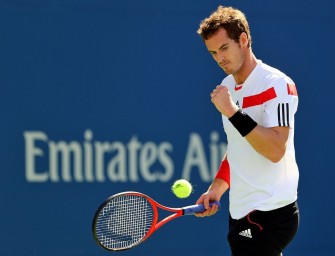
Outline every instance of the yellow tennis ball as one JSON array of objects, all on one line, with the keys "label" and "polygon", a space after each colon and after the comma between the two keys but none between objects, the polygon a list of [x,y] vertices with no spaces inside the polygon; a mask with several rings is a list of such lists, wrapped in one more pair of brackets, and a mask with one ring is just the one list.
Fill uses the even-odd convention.
[{"label": "yellow tennis ball", "polygon": [[187,198],[191,193],[193,188],[190,182],[184,179],[178,179],[180,180],[176,180],[172,186],[172,190],[175,195],[179,198]]}]

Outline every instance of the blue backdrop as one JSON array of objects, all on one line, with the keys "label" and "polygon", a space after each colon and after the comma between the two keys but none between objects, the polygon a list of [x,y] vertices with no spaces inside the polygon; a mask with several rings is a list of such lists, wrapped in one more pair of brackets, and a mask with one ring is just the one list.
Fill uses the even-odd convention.
[{"label": "blue backdrop", "polygon": [[[334,205],[333,189],[334,171],[334,130],[332,104],[335,90],[331,76],[334,68],[334,4],[332,0],[306,1],[231,1],[121,0],[0,0],[0,117],[1,123],[0,142],[0,213],[0,255],[72,256],[105,255],[111,254],[95,244],[91,232],[91,222],[96,208],[108,196],[126,190],[140,191],[149,195],[162,204],[175,207],[191,204],[206,190],[225,150],[226,140],[219,115],[209,100],[209,93],[225,76],[207,52],[202,41],[196,33],[200,21],[220,4],[238,7],[246,13],[251,27],[254,52],[259,59],[280,69],[292,77],[298,88],[300,103],[296,119],[296,150],[300,173],[299,199],[301,211],[301,225],[295,240],[285,251],[285,256],[299,256],[332,255],[335,249],[332,233],[335,227],[333,219]],[[226,239],[228,214],[227,195],[222,200],[223,209],[211,218],[184,217],[165,226],[146,242],[122,255],[195,255],[230,255]],[[178,178],[188,178],[196,188],[188,199],[178,200],[170,191],[171,184]]]}]

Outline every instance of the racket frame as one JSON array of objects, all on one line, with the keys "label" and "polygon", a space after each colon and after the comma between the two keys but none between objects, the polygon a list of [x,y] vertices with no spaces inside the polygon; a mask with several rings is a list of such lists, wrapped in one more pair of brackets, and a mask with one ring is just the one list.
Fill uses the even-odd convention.
[{"label": "racket frame", "polygon": [[[165,206],[159,203],[147,195],[139,192],[133,191],[127,191],[125,192],[118,193],[109,197],[100,205],[95,214],[93,219],[92,226],[92,230],[95,241],[102,247],[107,250],[112,251],[121,251],[133,248],[146,240],[156,231],[164,225],[172,220],[184,215],[191,215],[195,213],[204,211],[205,210],[203,205],[193,205],[185,207],[179,208],[174,208]],[[100,214],[103,210],[105,206],[115,198],[122,196],[127,196],[127,195],[131,196],[135,196],[144,197],[150,204],[153,210],[153,219],[150,227],[145,235],[135,243],[130,246],[118,249],[106,247],[105,245],[101,243],[96,233],[96,224]],[[159,216],[158,212],[159,208],[166,211],[174,213],[158,221]],[[216,204],[220,207],[219,202],[213,202]]]}]

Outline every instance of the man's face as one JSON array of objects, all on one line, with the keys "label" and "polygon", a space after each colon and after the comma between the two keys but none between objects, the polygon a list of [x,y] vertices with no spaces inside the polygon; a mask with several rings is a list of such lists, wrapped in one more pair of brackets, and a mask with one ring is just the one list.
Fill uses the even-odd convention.
[{"label": "man's face", "polygon": [[240,44],[229,38],[225,29],[221,28],[218,32],[211,36],[209,39],[205,40],[205,44],[208,50],[220,67],[224,70],[226,74],[235,74],[240,70],[242,65],[244,61],[244,52],[240,45]]}]

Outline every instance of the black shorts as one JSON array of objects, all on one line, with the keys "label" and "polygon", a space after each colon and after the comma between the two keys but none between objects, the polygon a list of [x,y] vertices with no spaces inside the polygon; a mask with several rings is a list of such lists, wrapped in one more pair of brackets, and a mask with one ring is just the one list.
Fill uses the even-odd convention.
[{"label": "black shorts", "polygon": [[251,212],[244,218],[237,220],[230,218],[229,221],[229,229],[228,240],[231,248],[232,256],[280,256],[283,250],[290,242],[296,234],[299,224],[299,211],[297,203],[295,202],[284,207],[270,211],[260,211],[256,210]]}]

